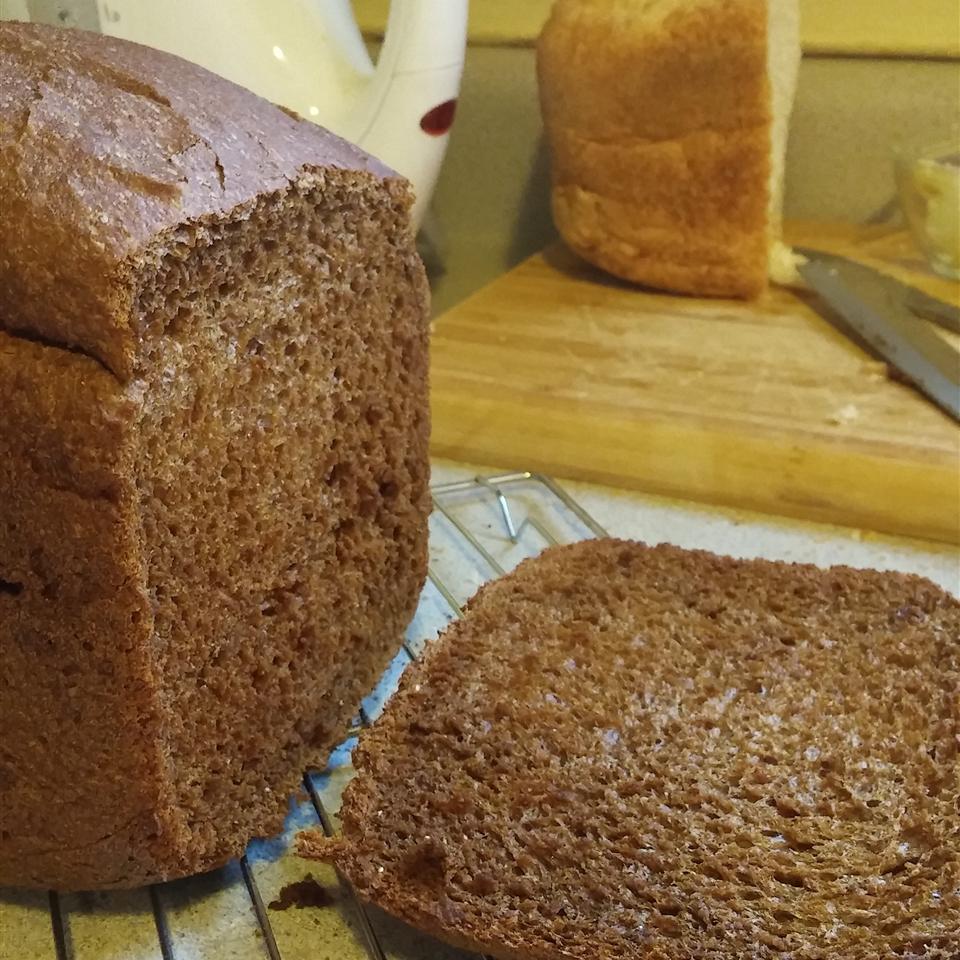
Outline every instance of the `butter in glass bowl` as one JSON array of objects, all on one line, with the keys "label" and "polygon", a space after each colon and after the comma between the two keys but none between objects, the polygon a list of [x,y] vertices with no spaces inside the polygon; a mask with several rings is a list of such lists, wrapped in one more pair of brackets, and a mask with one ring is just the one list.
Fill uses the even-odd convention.
[{"label": "butter in glass bowl", "polygon": [[921,149],[898,148],[895,153],[896,178],[901,207],[916,242],[934,271],[947,279],[960,280],[960,136],[948,142]]}]

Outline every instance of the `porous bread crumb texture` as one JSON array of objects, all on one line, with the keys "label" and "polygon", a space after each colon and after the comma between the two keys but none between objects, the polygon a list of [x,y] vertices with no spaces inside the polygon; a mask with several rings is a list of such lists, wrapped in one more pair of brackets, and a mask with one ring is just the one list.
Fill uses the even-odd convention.
[{"label": "porous bread crumb texture", "polygon": [[552,204],[555,222],[566,243],[586,260],[624,279],[654,287],[695,295],[757,297],[767,286],[769,180],[773,173],[771,92],[767,69],[767,0],[658,0],[654,2],[558,0],[538,42],[538,76],[542,111],[551,154]]},{"label": "porous bread crumb texture", "polygon": [[11,371],[26,364],[25,397],[7,426],[12,457],[0,469],[0,494],[10,507],[0,521],[0,632],[4,638],[0,783],[5,789],[0,882],[66,888],[129,886],[209,870],[241,852],[251,837],[276,833],[305,766],[323,763],[364,695],[395,650],[424,580],[428,505],[426,283],[409,234],[407,186],[360,171],[327,169],[304,173],[292,185],[222,215],[179,227],[152,243],[139,270],[133,322],[140,349],[132,380],[122,384],[90,358],[4,334],[2,345]]},{"label": "porous bread crumb texture", "polygon": [[550,550],[484,589],[406,677],[398,694],[355,752],[356,778],[344,794],[341,840],[304,835],[304,853],[337,861],[367,900],[450,941],[505,958],[772,960],[957,960],[960,950],[960,603],[924,579],[892,573],[736,560],[670,547],[603,540]]},{"label": "porous bread crumb texture", "polygon": [[377,196],[383,185],[362,174],[329,172],[317,182],[259,204],[248,217],[208,227],[200,245],[193,230],[180,231],[152,281],[141,292],[138,308],[144,327],[143,412],[138,426],[142,444],[137,466],[148,591],[154,611],[154,639],[174,802],[186,818],[193,865],[221,862],[240,852],[250,836],[279,830],[289,796],[307,764],[322,765],[365,694],[395,651],[423,581],[428,478],[422,268],[409,247],[404,188],[398,185],[392,205]]}]

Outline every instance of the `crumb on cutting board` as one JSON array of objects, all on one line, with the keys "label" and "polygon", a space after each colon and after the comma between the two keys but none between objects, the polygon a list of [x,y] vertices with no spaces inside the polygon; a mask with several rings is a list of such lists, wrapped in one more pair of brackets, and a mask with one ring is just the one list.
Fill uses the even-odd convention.
[{"label": "crumb on cutting board", "polygon": [[848,404],[828,414],[825,422],[835,425],[844,425],[855,421],[860,418],[860,410],[855,404]]}]

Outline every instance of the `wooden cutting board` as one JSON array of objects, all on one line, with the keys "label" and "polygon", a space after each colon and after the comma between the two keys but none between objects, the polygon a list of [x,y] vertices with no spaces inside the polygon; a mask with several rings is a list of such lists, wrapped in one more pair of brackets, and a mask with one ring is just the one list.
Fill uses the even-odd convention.
[{"label": "wooden cutting board", "polygon": [[[693,299],[645,292],[602,275],[559,246],[535,256],[437,319],[432,346],[433,455],[508,468],[526,468],[684,498],[934,540],[960,543],[960,426],[909,387],[890,379],[885,365],[818,315],[813,297],[775,289],[759,304]],[[788,232],[790,241],[858,258],[945,299],[960,303],[960,285],[933,276],[904,236],[886,229],[797,224]]]}]

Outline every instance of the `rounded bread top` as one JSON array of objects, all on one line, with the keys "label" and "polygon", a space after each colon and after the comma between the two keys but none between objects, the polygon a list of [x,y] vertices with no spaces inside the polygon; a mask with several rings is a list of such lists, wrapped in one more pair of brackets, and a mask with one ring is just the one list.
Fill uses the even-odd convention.
[{"label": "rounded bread top", "polygon": [[4,233],[0,248],[0,327],[85,351],[125,379],[133,366],[128,332],[134,271],[154,240],[177,226],[216,217],[294,182],[303,172],[335,169],[365,172],[379,179],[396,176],[377,160],[333,134],[188,61],[145,46],[94,33],[12,22],[0,23],[0,213]]}]

